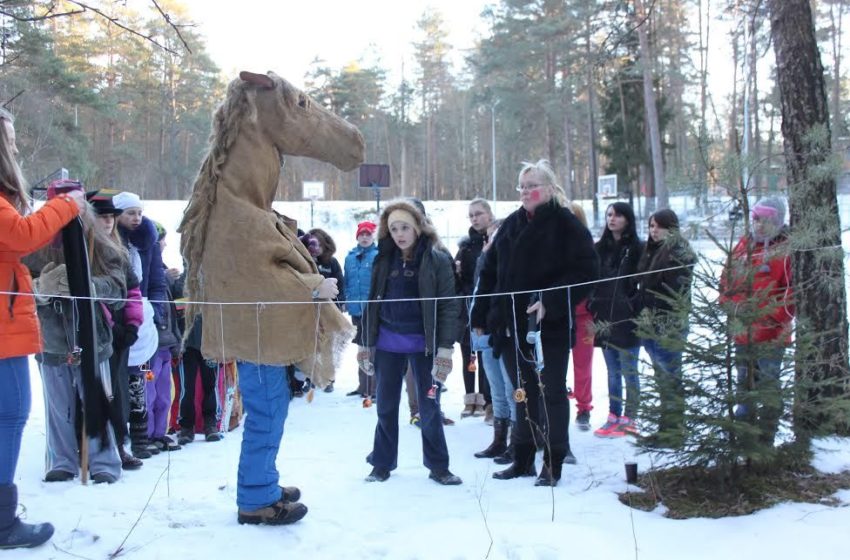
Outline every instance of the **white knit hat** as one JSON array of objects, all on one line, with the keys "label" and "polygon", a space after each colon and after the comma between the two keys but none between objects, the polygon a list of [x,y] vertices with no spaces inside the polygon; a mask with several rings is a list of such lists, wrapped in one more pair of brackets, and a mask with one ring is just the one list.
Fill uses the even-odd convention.
[{"label": "white knit hat", "polygon": [[139,196],[134,193],[124,191],[118,194],[113,197],[112,202],[116,209],[125,210],[132,208],[143,208],[142,202]]}]

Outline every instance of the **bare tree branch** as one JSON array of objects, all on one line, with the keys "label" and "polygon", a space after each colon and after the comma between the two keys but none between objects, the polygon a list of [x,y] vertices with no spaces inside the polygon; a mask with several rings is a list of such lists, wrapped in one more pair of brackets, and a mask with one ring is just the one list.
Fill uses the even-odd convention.
[{"label": "bare tree branch", "polygon": [[21,90],[15,95],[3,103],[2,106],[4,108],[8,108],[8,107],[12,102],[26,91],[27,90]]},{"label": "bare tree branch", "polygon": [[159,12],[167,24],[173,29],[175,33],[182,43],[185,49],[191,54],[192,52],[190,48],[181,33],[179,27],[183,27],[183,25],[179,25],[174,23],[171,19],[170,15],[162,9],[157,0],[150,0],[154,6]]},{"label": "bare tree branch", "polygon": [[[63,17],[69,17],[89,12],[93,13],[121,29],[129,33],[145,40],[165,51],[178,56],[178,52],[162,44],[154,38],[152,34],[145,34],[122,23],[117,17],[109,15],[101,9],[84,2],[75,0],[67,0],[67,2],[78,7],[77,9],[60,12],[56,12],[57,5],[54,1],[48,5],[45,14],[27,16],[16,14],[11,8],[24,6],[29,3],[4,0],[0,0],[0,14],[21,22],[36,22]],[[180,31],[180,27],[188,27],[174,22],[171,17],[159,4],[157,0],[150,0],[153,5],[167,24],[171,27],[183,45],[186,51],[192,52]]]}]

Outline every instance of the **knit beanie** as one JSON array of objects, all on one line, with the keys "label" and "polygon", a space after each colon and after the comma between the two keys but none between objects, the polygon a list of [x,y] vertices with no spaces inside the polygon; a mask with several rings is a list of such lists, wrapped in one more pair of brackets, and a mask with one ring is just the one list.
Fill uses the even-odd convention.
[{"label": "knit beanie", "polygon": [[356,238],[360,236],[361,234],[365,233],[374,234],[377,228],[376,224],[370,221],[363,221],[358,224],[356,232]]},{"label": "knit beanie", "polygon": [[401,208],[397,208],[390,213],[387,220],[387,226],[390,227],[394,223],[400,221],[409,225],[415,230],[417,236],[421,233],[421,229],[414,215],[406,209]]},{"label": "knit beanie", "polygon": [[113,197],[113,204],[117,209],[126,210],[130,208],[143,208],[142,202],[139,196],[134,193],[125,191],[118,194]]},{"label": "knit beanie", "polygon": [[758,241],[766,241],[776,236],[784,224],[785,216],[785,205],[783,200],[779,197],[766,197],[759,200],[751,209],[751,217],[756,218],[770,223],[769,234],[766,236],[753,233],[754,238]]}]

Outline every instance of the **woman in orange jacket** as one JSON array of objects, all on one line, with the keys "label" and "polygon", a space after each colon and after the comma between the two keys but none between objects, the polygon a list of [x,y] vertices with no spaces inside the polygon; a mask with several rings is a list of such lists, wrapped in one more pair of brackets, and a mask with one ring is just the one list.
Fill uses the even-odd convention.
[{"label": "woman in orange jacket", "polygon": [[13,482],[23,431],[31,405],[31,395],[27,355],[41,352],[41,343],[34,299],[32,295],[32,280],[27,268],[21,263],[21,258],[47,244],[62,228],[79,214],[85,206],[85,200],[82,192],[59,196],[46,204],[36,212],[31,212],[24,179],[15,158],[17,154],[13,115],[0,107],[0,549],[37,546],[47,541],[55,531],[50,523],[26,524],[16,517],[17,503],[17,489]]}]

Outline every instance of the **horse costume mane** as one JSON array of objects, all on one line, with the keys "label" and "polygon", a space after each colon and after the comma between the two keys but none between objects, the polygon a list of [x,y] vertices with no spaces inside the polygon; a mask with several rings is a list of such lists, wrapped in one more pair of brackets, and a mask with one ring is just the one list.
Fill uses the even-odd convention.
[{"label": "horse costume mane", "polygon": [[364,144],[362,134],[352,125],[317,104],[285,80],[270,72],[266,75],[243,72],[228,85],[227,97],[214,114],[209,153],[203,161],[181,224],[181,252],[187,263],[186,286],[190,300],[203,303],[187,307],[188,326],[199,312],[205,315],[202,346],[203,356],[221,361],[239,360],[276,365],[295,364],[320,387],[333,380],[335,366],[343,348],[351,340],[353,328],[332,303],[313,303],[311,293],[324,280],[310,255],[295,234],[294,222],[270,208],[279,183],[281,157],[287,155],[311,157],[334,165],[345,172],[363,162]]}]

